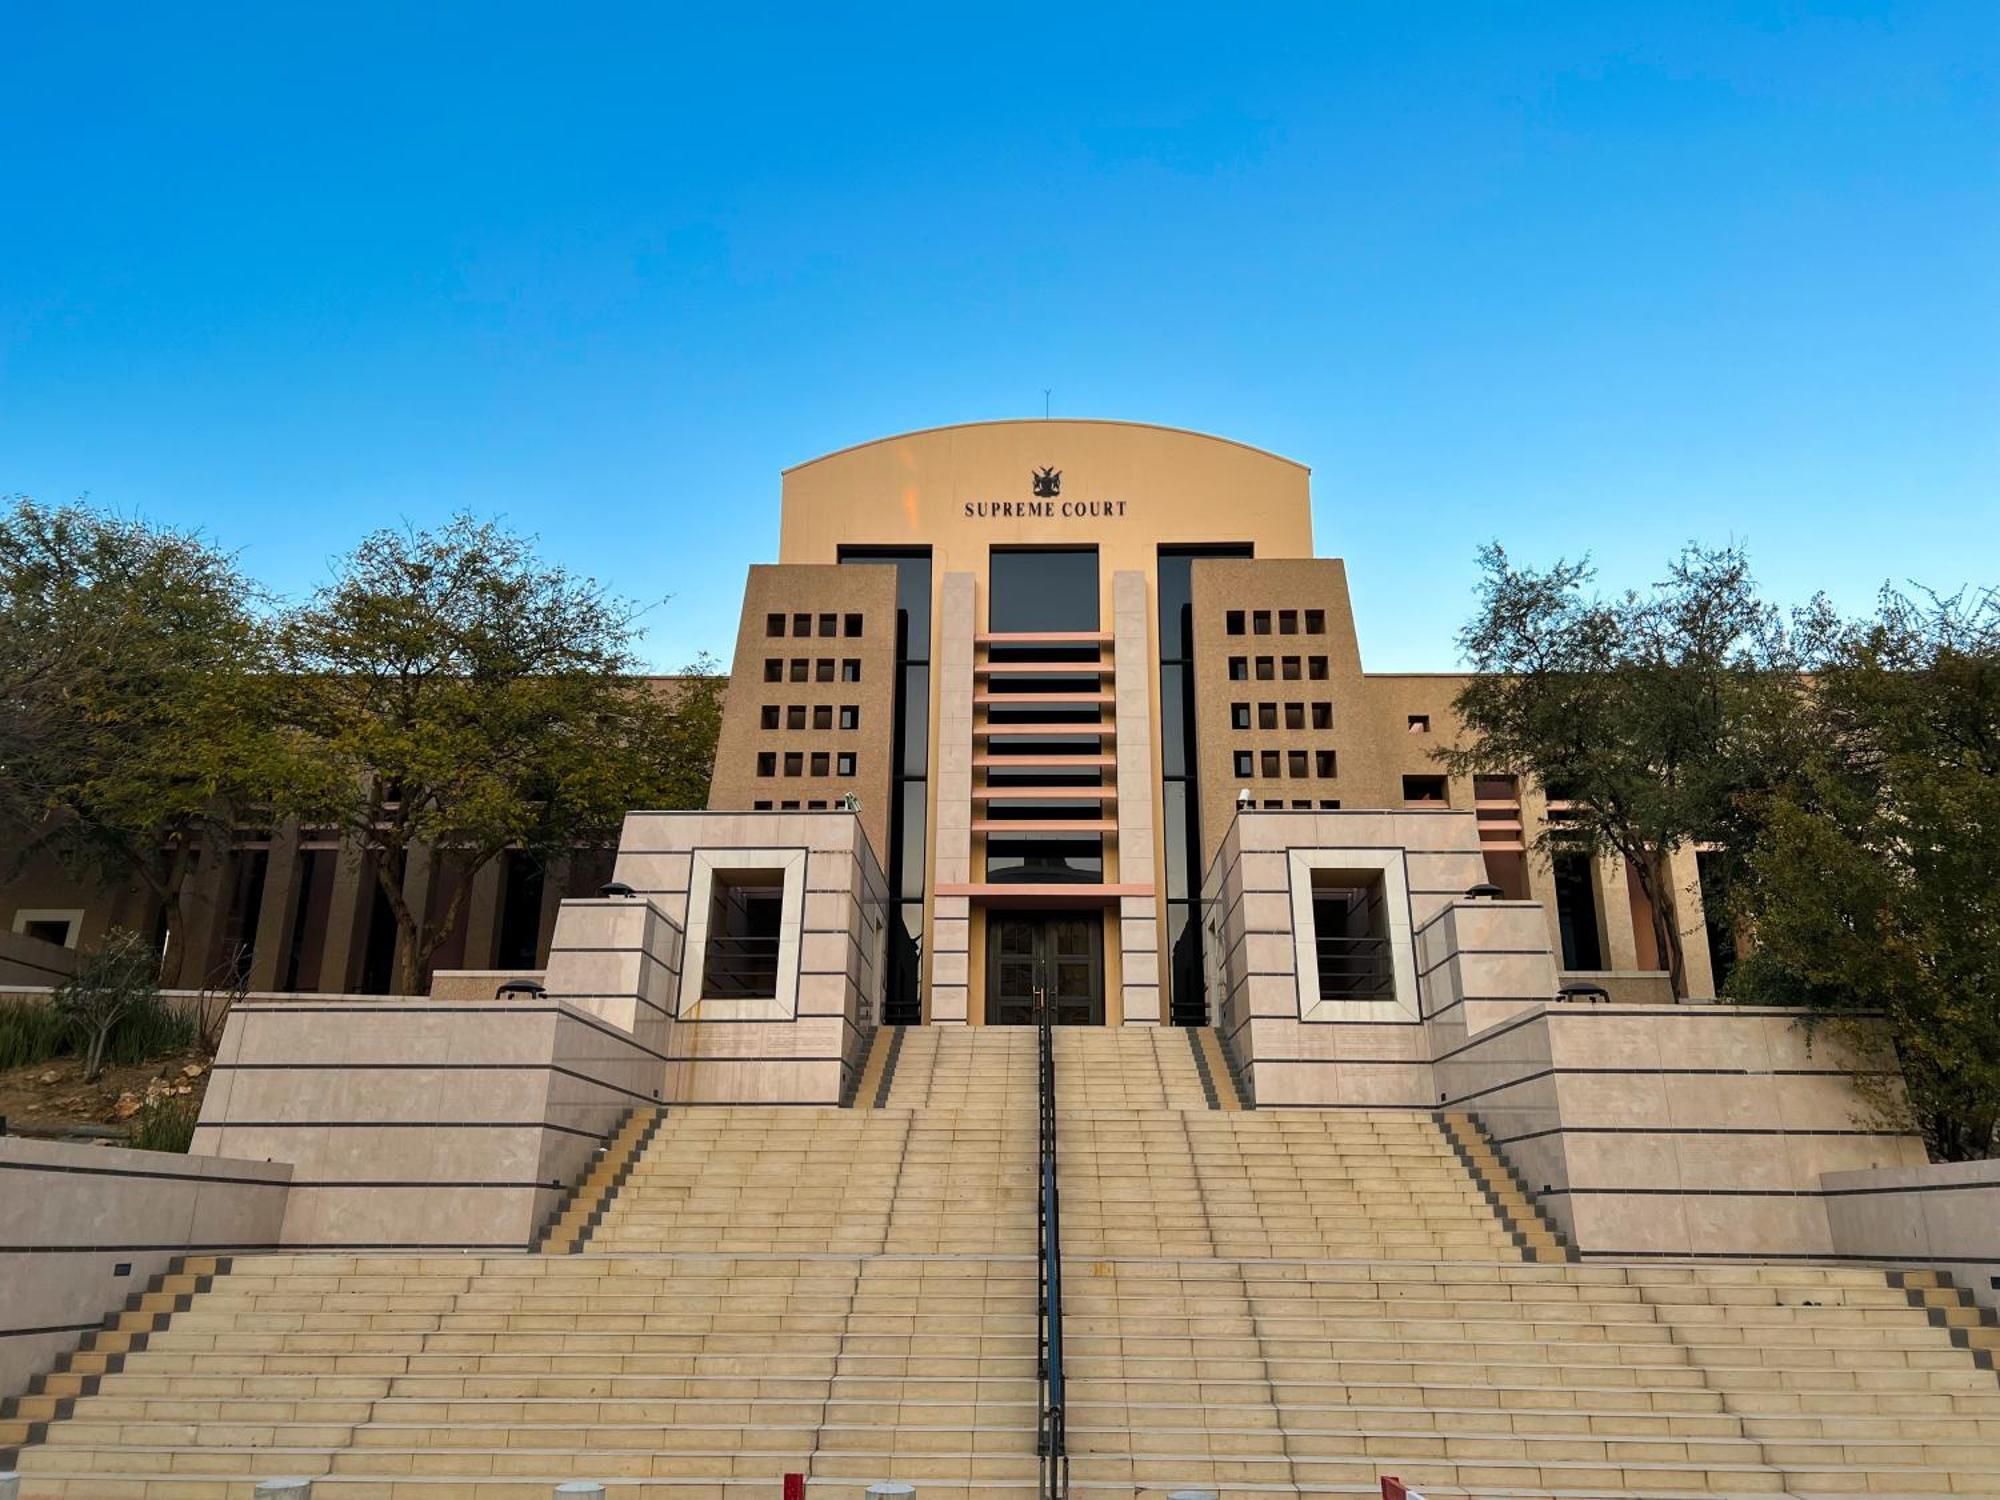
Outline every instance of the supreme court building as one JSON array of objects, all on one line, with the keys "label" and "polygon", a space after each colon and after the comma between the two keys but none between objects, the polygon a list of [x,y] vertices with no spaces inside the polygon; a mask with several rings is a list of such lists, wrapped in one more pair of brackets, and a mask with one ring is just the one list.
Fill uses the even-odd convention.
[{"label": "supreme court building", "polygon": [[[1214,1013],[1200,908],[1203,883],[1240,809],[1313,816],[1349,845],[1388,814],[1462,812],[1452,825],[1479,857],[1456,862],[1442,895],[1490,882],[1507,898],[1540,901],[1564,972],[1597,975],[1620,999],[1668,998],[1642,895],[1621,869],[1583,859],[1535,860],[1526,845],[1549,809],[1537,790],[1506,776],[1446,777],[1431,751],[1454,736],[1457,675],[1364,672],[1342,560],[1315,556],[1307,468],[1243,444],[1191,432],[1123,422],[1040,420],[946,427],[868,442],[785,472],[779,559],[748,577],[710,806],[715,810],[814,811],[854,801],[889,890],[884,1020],[996,1024],[1028,1019],[1039,965],[1066,1023],[1199,1023]],[[1315,964],[1358,991],[1393,986],[1389,896],[1382,879],[1320,876]],[[1683,901],[1694,990],[1713,993],[1693,855],[1685,857]],[[1465,602],[1425,601],[1441,633],[1453,628]]]}]

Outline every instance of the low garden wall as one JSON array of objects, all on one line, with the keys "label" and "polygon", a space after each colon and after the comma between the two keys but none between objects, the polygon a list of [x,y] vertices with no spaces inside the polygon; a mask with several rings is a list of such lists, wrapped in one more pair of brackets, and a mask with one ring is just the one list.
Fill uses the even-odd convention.
[{"label": "low garden wall", "polygon": [[[629,1109],[659,1105],[668,1072],[664,1002],[679,978],[679,928],[646,900],[565,902],[558,919],[549,993],[514,998],[446,999],[401,996],[259,997],[239,1002],[229,1016],[191,1148],[196,1153],[290,1161],[295,1168],[281,1239],[295,1248],[503,1250],[525,1249]],[[585,984],[574,971],[577,956],[594,966]]]},{"label": "low garden wall", "polygon": [[0,1358],[0,1396],[14,1394],[168,1265],[176,1254],[266,1250],[277,1246],[292,1167],[281,1162],[249,1161],[0,1137]]},{"label": "low garden wall", "polygon": [[1842,1256],[1950,1272],[1986,1306],[2000,1308],[2000,1170],[2000,1160],[1827,1173],[1821,1183],[1835,1250]]},{"label": "low garden wall", "polygon": [[1720,1005],[1628,1006],[1550,1003],[1536,1005],[1441,1048],[1436,1063],[1441,1108],[1468,1110],[1478,1118],[1548,1212],[1586,1257],[1828,1258],[1838,1252],[1821,1177],[1878,1168],[1922,1168],[1927,1158],[1920,1139],[1875,1125],[1853,1081],[1854,1071],[1883,1072],[1893,1066],[1887,1055],[1856,1055],[1829,1034],[1809,1039],[1797,1011]]}]

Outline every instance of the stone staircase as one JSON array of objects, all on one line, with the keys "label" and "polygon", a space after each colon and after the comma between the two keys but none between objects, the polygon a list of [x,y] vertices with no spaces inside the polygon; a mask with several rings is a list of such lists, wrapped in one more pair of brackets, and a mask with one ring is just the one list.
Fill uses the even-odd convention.
[{"label": "stone staircase", "polygon": [[[68,1394],[20,1457],[26,1500],[248,1500],[255,1477],[312,1474],[321,1500],[543,1500],[561,1479],[603,1478],[615,1500],[763,1500],[787,1470],[808,1473],[813,1496],[847,1500],[884,1477],[912,1481],[921,1495],[1023,1500],[1035,1493],[1035,1036],[1026,1029],[916,1028],[882,1051],[853,1108],[672,1108],[605,1170],[619,1175],[576,1254],[248,1256],[155,1314],[145,1337]],[[1536,1262],[1438,1123],[1416,1112],[1234,1110],[1183,1031],[1067,1029],[1058,1035],[1073,1493],[1156,1500],[1172,1487],[1212,1487],[1233,1498],[1377,1493],[1381,1474],[1451,1496],[2000,1495],[2000,1385],[1978,1357],[1993,1330],[1931,1278],[1828,1266]]]}]

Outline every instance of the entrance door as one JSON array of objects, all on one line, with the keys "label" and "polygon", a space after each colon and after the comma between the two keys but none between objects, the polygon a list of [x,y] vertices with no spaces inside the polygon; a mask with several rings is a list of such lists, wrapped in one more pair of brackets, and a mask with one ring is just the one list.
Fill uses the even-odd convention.
[{"label": "entrance door", "polygon": [[994,911],[988,915],[987,944],[989,956],[986,1017],[989,1024],[1037,1024],[1039,998],[1045,989],[1057,1024],[1103,1024],[1104,998],[1101,920],[1096,912],[1019,913]]}]

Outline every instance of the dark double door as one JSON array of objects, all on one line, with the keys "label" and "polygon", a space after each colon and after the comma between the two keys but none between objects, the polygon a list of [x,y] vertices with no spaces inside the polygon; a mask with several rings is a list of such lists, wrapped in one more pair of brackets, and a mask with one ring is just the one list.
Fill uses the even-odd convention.
[{"label": "dark double door", "polygon": [[986,1017],[989,1024],[1037,1024],[1044,997],[1052,1009],[1055,1024],[1096,1025],[1104,1022],[1104,989],[1101,915],[1095,910],[1075,912],[991,912],[987,924],[988,970]]}]

